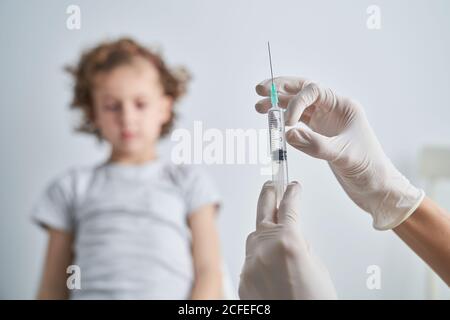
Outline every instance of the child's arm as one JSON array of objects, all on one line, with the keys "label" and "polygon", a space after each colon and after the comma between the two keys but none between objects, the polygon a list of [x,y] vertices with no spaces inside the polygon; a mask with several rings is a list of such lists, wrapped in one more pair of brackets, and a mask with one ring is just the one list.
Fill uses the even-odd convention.
[{"label": "child's arm", "polygon": [[205,205],[200,208],[191,214],[189,218],[189,223],[192,235],[192,245],[195,275],[194,285],[191,294],[191,299],[223,299],[222,288],[221,256],[220,253],[219,236],[215,223],[217,209],[215,205]]},{"label": "child's arm", "polygon": [[68,266],[72,263],[73,257],[73,251],[72,247],[73,241],[73,237],[71,233],[60,231],[53,229],[48,229],[49,237],[46,258],[44,266],[43,274],[37,298],[40,299],[68,299],[69,294],[66,282],[68,276],[66,272]]}]

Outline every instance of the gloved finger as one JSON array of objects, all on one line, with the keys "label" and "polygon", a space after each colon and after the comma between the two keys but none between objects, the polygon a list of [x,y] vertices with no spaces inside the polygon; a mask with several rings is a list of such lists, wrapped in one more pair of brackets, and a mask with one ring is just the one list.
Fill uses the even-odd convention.
[{"label": "gloved finger", "polygon": [[[272,107],[271,103],[270,98],[264,98],[256,103],[255,108],[257,112],[264,114],[266,114],[271,107]],[[299,121],[304,123],[308,125],[314,112],[316,108],[317,107],[313,104],[305,109],[300,117]],[[279,104],[282,109],[287,109],[287,106],[290,100],[293,96],[280,95],[279,98]]]},{"label": "gloved finger", "polygon": [[[260,100],[255,104],[255,108],[257,112],[262,113],[267,113],[267,112],[272,106],[270,98],[265,98]],[[290,100],[290,99],[294,97],[293,95],[287,95],[279,94],[278,97],[279,103],[278,103],[281,108],[286,109]]]},{"label": "gloved finger", "polygon": [[285,114],[285,121],[286,125],[293,126],[299,121],[301,116],[306,109],[314,104],[319,98],[320,90],[317,85],[313,84],[309,84],[295,96],[290,100]]},{"label": "gloved finger", "polygon": [[298,213],[300,201],[301,190],[301,185],[296,181],[292,181],[294,182],[289,183],[284,194],[279,206],[278,211],[278,224],[288,224],[290,223],[295,224],[297,220]]},{"label": "gloved finger", "polygon": [[[306,86],[311,83],[311,81],[303,78],[295,77],[288,77],[285,76],[281,77],[277,77],[273,79],[275,85],[279,94],[291,95],[295,95],[300,91]],[[258,84],[255,89],[257,93],[262,96],[270,96],[271,89],[272,79],[266,79]]]},{"label": "gloved finger", "polygon": [[328,137],[320,134],[314,131],[307,127],[300,128],[293,128],[289,130],[286,134],[286,141],[295,148],[313,157],[325,160],[330,161],[334,160],[337,156],[339,152],[336,142],[337,137]]},{"label": "gloved finger", "polygon": [[264,221],[270,222],[274,222],[276,211],[276,195],[275,188],[272,181],[267,181],[263,186],[259,197],[257,207],[257,211],[256,226],[258,227],[259,224]]},{"label": "gloved finger", "polygon": [[309,125],[311,118],[316,109],[316,107],[314,104],[305,109],[300,117],[300,122],[302,122],[308,125]]},{"label": "gloved finger", "polygon": [[320,108],[322,112],[326,113],[338,106],[338,100],[342,101],[342,98],[338,97],[331,89],[320,86],[315,83],[309,83],[295,96],[290,100],[285,113],[285,121],[286,125],[291,126],[296,124],[302,116],[304,111],[314,106],[315,109]]}]

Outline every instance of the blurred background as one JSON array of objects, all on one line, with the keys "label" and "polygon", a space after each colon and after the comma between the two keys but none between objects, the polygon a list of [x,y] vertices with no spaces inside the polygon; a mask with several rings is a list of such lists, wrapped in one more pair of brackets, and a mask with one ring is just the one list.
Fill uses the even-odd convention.
[{"label": "blurred background", "polygon": [[[77,116],[68,108],[71,97],[71,80],[62,70],[65,65],[75,63],[81,51],[102,40],[130,36],[143,43],[159,47],[171,65],[185,65],[194,76],[187,96],[178,107],[178,127],[193,130],[194,121],[203,121],[203,129],[265,129],[267,118],[253,111],[257,98],[254,88],[257,83],[270,76],[266,44],[270,40],[275,75],[297,75],[313,79],[361,102],[384,149],[395,165],[416,185],[427,188],[427,176],[421,173],[421,154],[426,146],[450,147],[450,18],[450,2],[443,0],[350,1],[263,1],[259,0],[181,1],[172,0],[158,1],[47,1],[1,0],[0,5],[0,147],[0,299],[31,299],[35,297],[44,259],[47,236],[28,219],[31,207],[49,181],[70,166],[96,163],[105,160],[108,150],[93,138],[72,132]],[[302,154],[288,147],[290,179],[300,180],[304,188],[301,206],[301,225],[312,246],[328,267],[342,299],[422,299],[430,296],[427,268],[392,232],[379,232],[372,229],[371,218],[348,199],[325,163]],[[246,235],[254,229],[257,198],[262,184],[268,177],[260,174],[261,165],[203,165],[216,182],[224,199],[219,221],[223,252],[235,290],[243,262]],[[450,209],[450,184],[435,178],[433,197],[445,208]],[[77,5],[81,10],[81,29],[72,31],[66,27],[68,5]],[[381,289],[369,290],[366,285],[370,265],[379,265],[381,272]],[[372,30],[366,25],[370,15],[366,11],[370,5],[378,5],[381,15],[381,29]],[[433,297],[450,299],[449,289],[438,279],[431,290]],[[168,140],[161,144],[162,157],[170,157],[172,142]]]}]

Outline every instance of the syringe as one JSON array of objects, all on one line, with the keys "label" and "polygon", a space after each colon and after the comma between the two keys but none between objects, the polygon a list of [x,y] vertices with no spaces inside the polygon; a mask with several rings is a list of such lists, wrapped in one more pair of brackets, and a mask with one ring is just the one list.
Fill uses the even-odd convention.
[{"label": "syringe", "polygon": [[278,104],[278,94],[273,79],[273,73],[270,47],[270,43],[268,42],[269,59],[272,83],[271,84],[271,95],[270,95],[272,107],[268,110],[268,117],[270,140],[270,147],[272,166],[272,180],[275,186],[276,192],[276,198],[277,208],[278,208],[288,183],[288,174],[287,157],[284,118],[284,110],[281,109]]}]

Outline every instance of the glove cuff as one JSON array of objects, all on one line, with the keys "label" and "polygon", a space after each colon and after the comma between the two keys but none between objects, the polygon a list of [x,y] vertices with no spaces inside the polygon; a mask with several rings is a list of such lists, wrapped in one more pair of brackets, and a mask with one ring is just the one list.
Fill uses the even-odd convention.
[{"label": "glove cuff", "polygon": [[[411,216],[416,210],[424,199],[425,195],[424,191],[413,186],[406,178],[402,176],[403,183],[404,187],[395,191],[389,191],[386,195],[377,209],[372,215],[373,217],[373,227],[377,230],[387,230],[395,228]],[[399,185],[398,180],[395,185]]]}]

